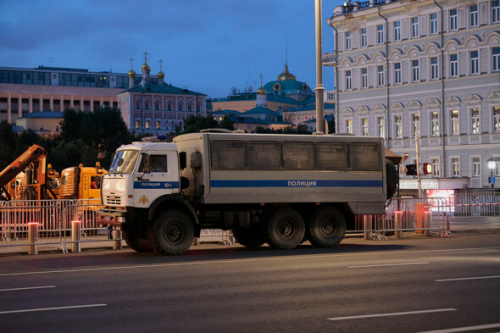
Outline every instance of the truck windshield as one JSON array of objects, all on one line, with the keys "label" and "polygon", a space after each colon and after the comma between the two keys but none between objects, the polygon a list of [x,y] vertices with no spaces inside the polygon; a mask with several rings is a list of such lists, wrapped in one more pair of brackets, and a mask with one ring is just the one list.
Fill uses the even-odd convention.
[{"label": "truck windshield", "polygon": [[133,171],[139,152],[135,150],[124,150],[122,151],[118,151],[115,156],[110,167],[109,172],[117,172],[125,174],[129,174]]}]

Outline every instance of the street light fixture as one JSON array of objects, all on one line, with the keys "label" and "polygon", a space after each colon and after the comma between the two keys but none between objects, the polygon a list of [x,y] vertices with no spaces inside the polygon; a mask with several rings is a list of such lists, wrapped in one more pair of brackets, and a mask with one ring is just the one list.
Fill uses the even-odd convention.
[{"label": "street light fixture", "polygon": [[491,175],[489,181],[490,185],[491,183],[491,188],[494,193],[495,179],[493,175],[494,170],[496,166],[496,161],[492,156],[487,162],[488,168],[490,169]]}]

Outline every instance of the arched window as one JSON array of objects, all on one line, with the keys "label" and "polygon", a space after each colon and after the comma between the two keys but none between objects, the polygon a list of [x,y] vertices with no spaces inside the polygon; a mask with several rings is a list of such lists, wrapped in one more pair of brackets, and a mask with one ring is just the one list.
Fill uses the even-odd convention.
[{"label": "arched window", "polygon": [[141,102],[138,98],[136,101],[136,109],[141,109]]},{"label": "arched window", "polygon": [[192,107],[193,105],[191,101],[190,100],[187,104],[188,108],[188,111],[192,111]]},{"label": "arched window", "polygon": [[196,104],[196,111],[201,111],[201,102],[198,101]]},{"label": "arched window", "polygon": [[178,126],[179,124],[180,129],[183,130],[184,130],[183,123],[182,119],[181,121],[180,119]]},{"label": "arched window", "polygon": [[159,110],[160,102],[161,101],[157,100],[155,102],[155,110]]},{"label": "arched window", "polygon": [[172,109],[172,101],[170,100],[168,100],[168,104],[167,105],[168,111],[171,111]]},{"label": "arched window", "polygon": [[183,111],[183,103],[184,102],[180,101],[178,103],[178,109],[179,111]]}]

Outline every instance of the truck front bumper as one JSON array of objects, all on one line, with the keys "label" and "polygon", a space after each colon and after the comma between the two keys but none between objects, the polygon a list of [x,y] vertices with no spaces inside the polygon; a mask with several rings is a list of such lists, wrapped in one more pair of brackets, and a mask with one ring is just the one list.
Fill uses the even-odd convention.
[{"label": "truck front bumper", "polygon": [[133,221],[133,213],[130,209],[124,210],[116,210],[107,208],[103,208],[97,212],[97,224],[120,226],[127,222]]}]

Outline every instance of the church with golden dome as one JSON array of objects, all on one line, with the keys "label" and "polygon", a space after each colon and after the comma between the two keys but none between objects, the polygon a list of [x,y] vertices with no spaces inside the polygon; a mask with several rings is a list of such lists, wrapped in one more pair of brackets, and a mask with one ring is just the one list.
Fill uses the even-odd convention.
[{"label": "church with golden dome", "polygon": [[167,134],[175,131],[177,125],[183,131],[186,118],[192,115],[197,116],[197,115],[206,116],[206,95],[183,88],[177,87],[164,82],[165,74],[162,70],[162,62],[160,59],[160,69],[156,76],[156,80],[152,80],[150,76],[151,69],[148,64],[147,59],[148,52],[144,52],[144,63],[141,67],[142,75],[139,82],[136,77],[136,73],[133,69],[133,59],[131,59],[131,68],[128,73],[129,81],[129,88],[117,95],[118,101],[118,106],[120,109],[124,120],[130,130],[137,133],[149,133],[154,135]]}]

